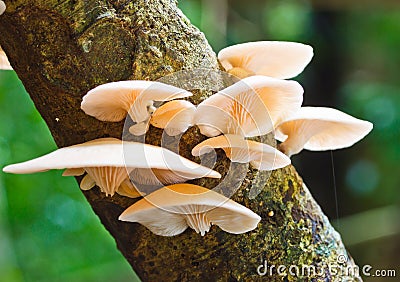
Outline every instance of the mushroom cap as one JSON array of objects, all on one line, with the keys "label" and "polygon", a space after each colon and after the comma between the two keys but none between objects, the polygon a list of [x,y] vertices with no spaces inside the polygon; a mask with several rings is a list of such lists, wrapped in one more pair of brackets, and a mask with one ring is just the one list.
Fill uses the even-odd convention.
[{"label": "mushroom cap", "polygon": [[146,227],[155,234],[163,236],[172,236],[177,235],[186,230],[188,226],[194,229],[203,236],[209,229],[211,224],[217,225],[224,231],[235,234],[241,234],[255,229],[261,218],[249,209],[233,201],[218,193],[200,186],[189,184],[177,184],[162,188],[148,195],[128,208],[120,215],[119,220],[134,222],[138,222]]},{"label": "mushroom cap", "polygon": [[0,15],[2,15],[6,9],[6,6],[4,2],[2,1],[0,1]]},{"label": "mushroom cap", "polygon": [[[5,53],[1,48],[0,46],[0,69],[5,70],[13,70],[12,66],[11,66]],[[0,5],[1,6],[1,2]],[[0,8],[1,10],[1,7]]]},{"label": "mushroom cap", "polygon": [[165,129],[166,133],[171,136],[174,136],[186,131],[193,123],[193,119],[196,108],[193,104],[187,101],[181,100],[176,100],[168,102],[156,109],[154,113],[151,118],[150,123],[156,127]]},{"label": "mushroom cap", "polygon": [[171,171],[178,175],[192,176],[190,179],[204,177],[220,178],[222,176],[217,172],[193,162],[167,149],[142,143],[122,141],[114,138],[103,138],[76,145],[59,149],[48,154],[35,159],[20,163],[7,166],[2,169],[6,172],[20,174],[46,171],[52,169],[61,169],[82,168],[105,167],[145,168],[146,169],[150,168]]},{"label": "mushroom cap", "polygon": [[185,90],[163,83],[157,82],[134,80],[129,81],[123,81],[113,82],[101,85],[91,90],[84,96],[81,104],[81,108],[85,113],[94,117],[102,121],[120,121],[124,119],[128,112],[134,122],[142,122],[149,118],[150,115],[148,111],[152,105],[152,101],[166,101],[178,98],[190,97],[193,94]]},{"label": "mushroom cap", "polygon": [[241,68],[259,75],[263,75],[282,79],[286,79],[294,77],[301,73],[313,57],[313,50],[311,46],[293,42],[265,41],[260,41],[258,42],[251,42],[235,45],[222,49],[218,54],[218,58],[224,68],[228,71],[234,68]]},{"label": "mushroom cap", "polygon": [[372,130],[373,124],[367,121],[358,119],[336,109],[324,107],[302,107],[299,111],[278,126],[275,133],[276,139],[284,142],[280,145],[295,154],[304,149],[315,151],[331,150],[349,147],[360,140]]},{"label": "mushroom cap", "polygon": [[233,135],[221,135],[221,136],[210,138],[195,146],[192,150],[192,155],[197,156],[207,153],[213,148],[220,148],[224,150],[227,156],[232,162],[245,163],[249,163],[255,168],[259,170],[273,170],[287,166],[291,163],[290,158],[278,150],[273,147],[263,143],[243,139],[243,136]]},{"label": "mushroom cap", "polygon": [[272,131],[275,125],[280,123],[300,108],[303,98],[303,89],[299,83],[292,81],[282,80],[264,76],[250,76],[216,93],[199,104],[196,110],[194,120],[195,124],[199,127],[202,134],[211,137],[221,134],[238,134],[247,137],[251,137],[263,135]]}]

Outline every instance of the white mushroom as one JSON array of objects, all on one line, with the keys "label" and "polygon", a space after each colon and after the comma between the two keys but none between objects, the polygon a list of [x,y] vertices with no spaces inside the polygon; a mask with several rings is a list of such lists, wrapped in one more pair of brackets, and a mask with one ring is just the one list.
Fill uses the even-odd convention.
[{"label": "white mushroom", "polygon": [[[5,172],[21,174],[45,171],[52,169],[67,169],[63,175],[81,175],[84,171],[88,173],[82,180],[80,185],[83,190],[91,189],[95,184],[100,187],[101,191],[111,196],[116,192],[127,195],[130,190],[132,195],[138,194],[134,191],[134,187],[129,180],[129,173],[138,170],[147,171],[154,168],[161,177],[165,173],[170,184],[196,178],[205,177],[219,178],[220,174],[210,169],[200,165],[182,157],[175,153],[164,148],[141,143],[131,142],[122,142],[121,140],[113,138],[101,138],[81,144],[59,149],[51,153],[35,159],[21,163],[6,166],[3,170]],[[147,179],[139,179],[138,181],[145,184],[150,181]]]},{"label": "white mushroom", "polygon": [[[5,53],[0,46],[0,69],[7,70],[12,70],[12,68]],[[0,15],[2,15],[6,9],[6,6],[4,2],[0,0]]]},{"label": "white mushroom", "polygon": [[1,48],[1,45],[0,48],[0,69],[5,70],[13,70],[13,68],[11,66],[5,53]]},{"label": "white mushroom", "polygon": [[199,127],[202,134],[211,137],[221,134],[236,134],[248,137],[260,136],[271,132],[275,126],[287,118],[301,107],[303,90],[300,84],[294,81],[281,80],[264,76],[251,76],[240,81],[220,91],[208,98],[198,105],[195,114],[194,122]]},{"label": "white mushroom", "polygon": [[373,124],[367,121],[361,120],[335,109],[323,107],[302,107],[299,111],[284,122],[279,125],[276,131],[276,139],[283,142],[279,147],[282,152],[289,156],[299,153],[303,148],[312,151],[319,151],[339,149],[351,146],[360,140],[372,130]]},{"label": "white mushroom", "polygon": [[102,121],[110,121],[115,122],[123,120],[127,114],[138,124],[132,126],[131,133],[138,135],[142,135],[147,131],[149,118],[154,111],[153,101],[167,101],[178,98],[190,97],[192,94],[186,90],[162,83],[156,82],[134,80],[132,81],[121,81],[109,83],[98,86],[87,93],[83,98],[81,105],[82,110],[87,114],[93,116]]},{"label": "white mushroom", "polygon": [[294,77],[301,73],[305,67],[311,60],[313,56],[313,51],[312,47],[300,43],[290,42],[266,41],[260,41],[258,42],[251,42],[234,45],[223,49],[218,53],[218,58],[224,68],[233,75],[242,78],[253,75],[263,75],[282,79],[286,79]]},{"label": "white mushroom", "polygon": [[146,227],[155,234],[163,236],[172,236],[177,235],[185,231],[189,227],[204,236],[209,230],[212,224],[218,226],[224,231],[235,234],[241,234],[255,229],[261,218],[249,209],[211,190],[196,185],[188,184],[177,184],[162,188],[148,195],[128,208],[120,215],[119,220],[133,222],[138,222]]},{"label": "white mushroom", "polygon": [[199,156],[209,152],[214,148],[220,148],[224,150],[227,156],[232,162],[245,163],[250,163],[255,168],[259,170],[273,170],[284,167],[290,164],[291,162],[289,158],[278,150],[273,147],[263,143],[243,139],[243,136],[233,135],[221,135],[221,136],[210,138],[195,146],[192,150],[192,155]]},{"label": "white mushroom", "polygon": [[193,104],[187,101],[181,100],[177,100],[168,102],[156,109],[149,122],[154,126],[159,128],[163,128],[168,135],[173,136],[178,135],[186,131],[189,127],[193,125],[193,119],[196,108]]},{"label": "white mushroom", "polygon": [[4,2],[0,0],[0,15],[2,15],[6,9],[6,6]]}]

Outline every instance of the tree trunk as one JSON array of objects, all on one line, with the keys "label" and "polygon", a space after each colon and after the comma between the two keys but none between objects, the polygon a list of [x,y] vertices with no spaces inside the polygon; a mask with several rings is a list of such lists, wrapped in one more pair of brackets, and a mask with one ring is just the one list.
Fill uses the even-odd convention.
[{"label": "tree trunk", "polygon": [[[206,68],[218,71],[219,65],[215,55],[204,37],[177,8],[175,1],[169,0],[60,1],[6,0],[7,10],[0,18],[0,43],[7,54],[12,65],[48,126],[58,146],[62,147],[106,136],[121,138],[123,123],[113,123],[101,122],[84,114],[80,109],[81,98],[90,89],[100,84],[113,81],[132,79],[156,80],[168,74],[184,69]],[[310,275],[315,281],[340,280],[358,280],[358,276],[346,275],[326,266],[334,266],[345,256],[349,260],[342,262],[343,266],[356,266],[347,254],[339,235],[332,227],[292,166],[277,170],[270,174],[247,169],[247,166],[238,165],[237,170],[245,174],[246,178],[232,199],[248,207],[263,218],[255,231],[239,235],[228,234],[215,226],[203,237],[188,229],[183,234],[173,237],[156,236],[139,224],[121,222],[117,220],[119,214],[136,200],[119,196],[107,197],[96,188],[84,193],[87,199],[105,227],[115,239],[118,247],[141,279],[147,281],[252,281],[268,279],[272,281],[296,280],[294,267],[290,273],[289,265],[294,265],[300,268],[304,265],[323,269],[321,275]],[[191,128],[181,139],[179,146],[181,155],[189,158],[191,148],[203,138],[196,128]],[[230,166],[223,153],[218,151],[219,166],[215,169],[225,176]],[[160,131],[152,127],[145,140],[156,145],[160,142]],[[213,93],[209,91],[197,91],[191,101],[197,103]],[[215,180],[202,179],[193,182],[212,189],[216,184]],[[266,274],[264,261],[270,266],[286,265],[286,274],[280,275],[277,268],[269,268]],[[237,180],[234,176],[225,188],[229,189],[235,185]],[[258,195],[251,189],[252,185],[261,187]]]}]

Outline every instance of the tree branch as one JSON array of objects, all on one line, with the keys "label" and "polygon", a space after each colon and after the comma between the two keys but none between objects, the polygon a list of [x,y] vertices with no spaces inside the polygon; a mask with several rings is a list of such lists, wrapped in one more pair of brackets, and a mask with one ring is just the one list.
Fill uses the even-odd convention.
[{"label": "tree branch", "polygon": [[[7,10],[0,18],[0,43],[7,54],[11,63],[48,126],[58,146],[62,147],[106,136],[121,138],[123,123],[111,123],[101,122],[84,114],[80,109],[81,98],[91,88],[106,82],[130,79],[155,80],[168,74],[184,69],[204,68],[219,70],[219,64],[204,35],[195,28],[178,9],[175,2],[170,0],[60,1],[11,0],[6,2]],[[204,238],[190,229],[175,237],[161,237],[153,234],[141,225],[117,221],[119,214],[136,200],[118,196],[107,197],[96,188],[83,193],[105,227],[115,239],[118,247],[143,281],[165,280],[178,281],[252,281],[264,279],[257,272],[257,267],[267,261],[269,265],[312,265],[316,267],[336,264],[338,255],[347,253],[339,237],[312,197],[293,167],[289,166],[269,174],[247,169],[247,166],[238,166],[236,170],[247,175],[240,188],[232,199],[248,207],[262,217],[259,227],[253,231],[240,235],[227,234],[214,225]],[[204,138],[194,127],[181,138],[180,153],[189,159],[191,148]],[[230,164],[222,152],[218,152],[218,171],[226,175]],[[152,127],[145,141],[154,144],[160,144],[160,131]],[[345,275],[336,275],[325,268],[320,281],[344,279]],[[198,91],[191,101],[197,104],[212,93],[208,91]],[[250,188],[257,181],[262,184],[261,191],[253,200]],[[202,179],[192,182],[211,188],[217,185],[215,181]],[[225,188],[229,189],[236,184],[234,176]],[[282,277],[274,273],[271,281],[281,281]],[[354,262],[350,259],[344,265],[353,266]]]}]

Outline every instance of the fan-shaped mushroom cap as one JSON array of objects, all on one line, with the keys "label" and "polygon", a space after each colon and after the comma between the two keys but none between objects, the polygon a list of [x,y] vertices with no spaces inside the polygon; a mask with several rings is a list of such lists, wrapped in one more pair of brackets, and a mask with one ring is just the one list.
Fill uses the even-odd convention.
[{"label": "fan-shaped mushroom cap", "polygon": [[5,53],[1,48],[0,46],[0,69],[5,70],[13,70],[13,68],[11,66]]},{"label": "fan-shaped mushroom cap", "polygon": [[177,184],[162,188],[150,194],[134,204],[127,209],[120,215],[119,220],[134,222],[138,222],[146,227],[155,234],[163,236],[172,236],[177,235],[186,230],[188,226],[203,236],[210,228],[212,224],[217,225],[224,231],[235,234],[241,234],[255,229],[261,218],[249,209],[211,190],[196,185],[188,184]]},{"label": "fan-shaped mushroom cap", "polygon": [[164,129],[168,135],[173,136],[178,135],[186,131],[193,123],[193,118],[196,108],[193,104],[187,101],[181,100],[176,100],[168,102],[156,109],[154,113],[151,118],[150,122],[153,126]]},{"label": "fan-shaped mushroom cap", "polygon": [[[143,127],[141,123],[147,122],[154,110],[153,101],[167,101],[178,98],[190,97],[192,94],[186,90],[162,83],[156,82],[134,80],[132,81],[121,81],[109,83],[98,86],[87,93],[83,98],[81,105],[82,110],[87,114],[93,116],[98,119],[104,121],[110,121],[114,122],[123,120],[128,113],[133,121],[139,124],[143,131],[148,127]],[[139,132],[133,129],[132,132]]]},{"label": "fan-shaped mushroom cap", "polygon": [[248,140],[244,140],[242,136],[234,135],[221,135],[221,136],[210,138],[195,146],[192,150],[192,155],[197,156],[210,152],[214,148],[220,148],[224,150],[227,156],[232,162],[245,163],[249,163],[255,168],[259,170],[273,170],[284,167],[290,164],[291,162],[289,158],[278,150],[266,144]]},{"label": "fan-shaped mushroom cap", "polygon": [[303,148],[312,151],[319,151],[339,149],[351,146],[360,140],[372,130],[373,124],[367,121],[361,120],[335,109],[323,107],[302,107],[299,111],[277,127],[275,138],[284,142],[280,144],[280,150],[289,156],[299,153]]},{"label": "fan-shaped mushroom cap", "polygon": [[258,42],[251,42],[234,45],[223,49],[218,53],[218,58],[222,65],[228,72],[241,78],[253,75],[263,75],[282,79],[286,79],[294,77],[301,73],[313,57],[313,51],[312,47],[300,43],[290,42],[266,41],[260,41]]},{"label": "fan-shaped mushroom cap", "polygon": [[2,1],[0,1],[0,15],[2,15],[6,9],[6,6],[4,2]]},{"label": "fan-shaped mushroom cap", "polygon": [[220,178],[220,174],[206,167],[200,165],[182,157],[175,153],[164,148],[141,143],[131,142],[122,142],[121,140],[113,138],[101,138],[81,144],[59,149],[51,153],[35,159],[21,163],[10,165],[3,168],[3,172],[15,173],[19,174],[46,171],[52,169],[68,169],[66,175],[78,175],[83,173],[78,168],[84,169],[88,174],[82,181],[81,186],[82,189],[90,189],[96,184],[108,195],[113,195],[125,180],[129,179],[128,174],[136,169],[156,169],[161,176],[164,172],[168,175],[168,179],[173,183],[195,178],[206,177]]},{"label": "fan-shaped mushroom cap", "polygon": [[202,134],[211,137],[221,134],[236,134],[251,137],[263,135],[272,131],[275,126],[287,118],[301,107],[302,100],[303,88],[297,82],[277,79],[264,76],[250,76],[220,91],[208,98],[198,105],[195,114],[194,122],[199,127]]}]

